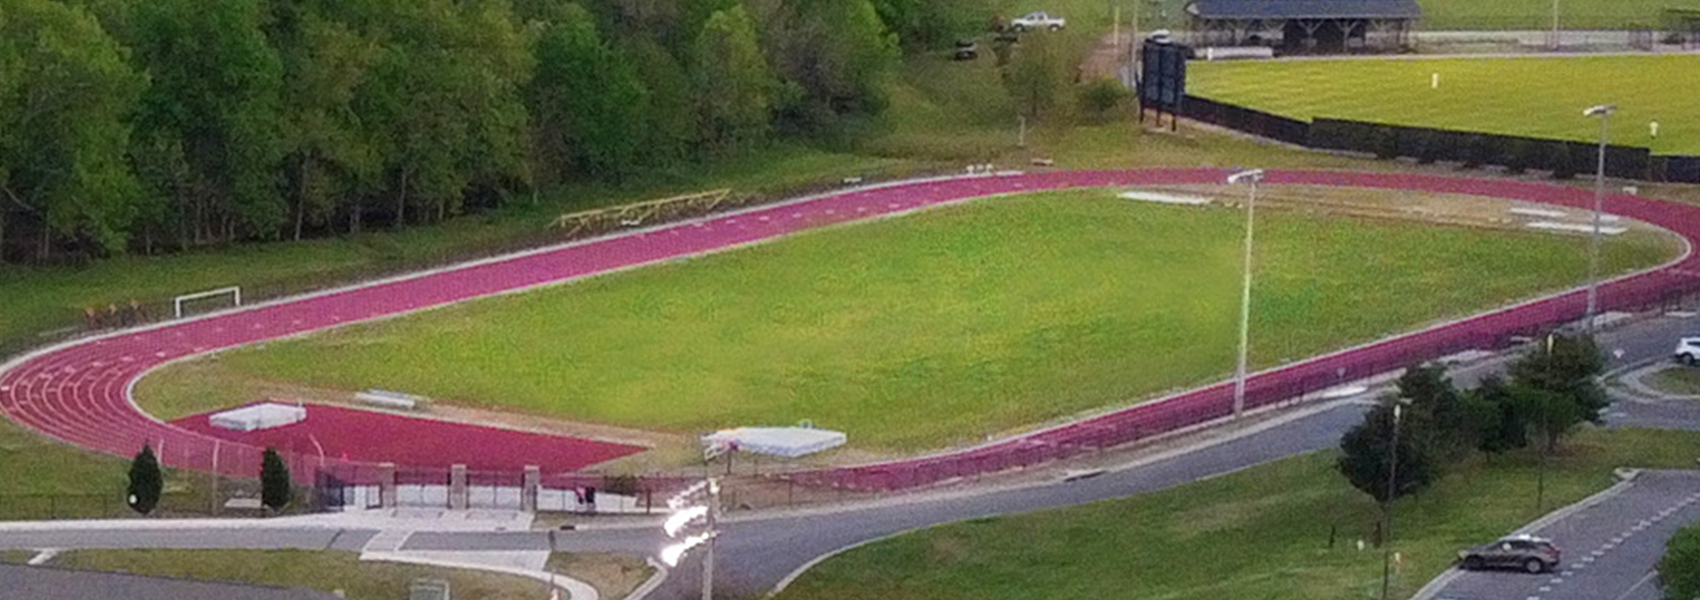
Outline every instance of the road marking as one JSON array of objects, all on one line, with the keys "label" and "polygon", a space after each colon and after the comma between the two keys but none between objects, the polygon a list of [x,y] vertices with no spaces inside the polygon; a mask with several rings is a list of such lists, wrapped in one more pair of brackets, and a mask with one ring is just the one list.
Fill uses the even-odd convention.
[{"label": "road marking", "polygon": [[1623,600],[1647,583],[1652,580],[1657,576],[1657,570],[1650,572],[1622,594],[1618,596],[1615,600]]}]

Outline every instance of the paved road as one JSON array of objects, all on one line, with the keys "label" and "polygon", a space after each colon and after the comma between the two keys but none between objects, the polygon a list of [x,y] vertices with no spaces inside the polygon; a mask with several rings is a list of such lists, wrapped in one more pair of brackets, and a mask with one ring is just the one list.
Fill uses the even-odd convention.
[{"label": "paved road", "polygon": [[1664,551],[1665,542],[1680,527],[1700,521],[1700,471],[1654,471],[1643,473],[1620,494],[1535,531],[1535,535],[1552,538],[1565,554],[1558,572],[1534,575],[1519,572],[1481,571],[1464,573],[1434,596],[1438,600],[1656,600],[1662,597],[1652,569]]}]

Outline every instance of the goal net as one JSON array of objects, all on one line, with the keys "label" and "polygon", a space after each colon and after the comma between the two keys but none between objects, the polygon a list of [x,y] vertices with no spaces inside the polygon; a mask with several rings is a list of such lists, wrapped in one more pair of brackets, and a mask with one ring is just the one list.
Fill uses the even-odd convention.
[{"label": "goal net", "polygon": [[178,296],[173,298],[172,305],[174,318],[180,318],[243,305],[241,287],[229,287]]}]

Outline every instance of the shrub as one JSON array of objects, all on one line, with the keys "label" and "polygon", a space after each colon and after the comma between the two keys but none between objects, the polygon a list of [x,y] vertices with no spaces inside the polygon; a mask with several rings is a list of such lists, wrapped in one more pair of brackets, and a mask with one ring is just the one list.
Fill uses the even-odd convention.
[{"label": "shrub", "polygon": [[1083,86],[1079,92],[1081,108],[1092,117],[1101,117],[1121,107],[1131,95],[1130,91],[1118,80],[1111,78],[1103,78]]},{"label": "shrub", "polygon": [[134,510],[142,515],[150,514],[158,505],[163,489],[163,473],[160,465],[150,446],[144,445],[143,449],[137,454],[132,463],[129,474],[129,484],[127,490],[127,503]]},{"label": "shrub", "polygon": [[290,502],[292,494],[290,475],[287,466],[275,449],[269,448],[265,452],[262,459],[261,480],[262,487],[261,498],[263,505],[275,511],[284,509]]}]

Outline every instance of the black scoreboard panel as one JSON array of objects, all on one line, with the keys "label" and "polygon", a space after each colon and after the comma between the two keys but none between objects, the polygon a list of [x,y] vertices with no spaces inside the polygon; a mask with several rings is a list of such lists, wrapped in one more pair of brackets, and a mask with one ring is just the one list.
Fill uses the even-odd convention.
[{"label": "black scoreboard panel", "polygon": [[1185,95],[1186,66],[1189,50],[1186,46],[1164,41],[1147,40],[1141,50],[1142,71],[1139,86],[1139,94],[1142,106],[1146,108],[1155,108],[1174,113],[1180,112]]}]

